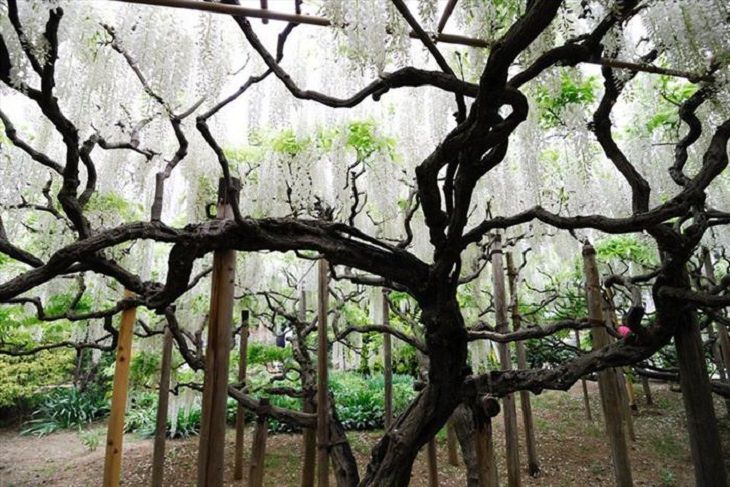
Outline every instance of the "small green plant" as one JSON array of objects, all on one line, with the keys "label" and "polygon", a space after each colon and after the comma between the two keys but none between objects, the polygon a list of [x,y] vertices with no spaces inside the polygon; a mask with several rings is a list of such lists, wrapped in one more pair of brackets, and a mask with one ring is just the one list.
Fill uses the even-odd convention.
[{"label": "small green plant", "polygon": [[101,442],[101,436],[98,430],[86,430],[84,431],[79,431],[79,439],[89,452],[93,452],[97,449]]},{"label": "small green plant", "polygon": [[663,469],[660,474],[663,487],[673,487],[677,485],[676,478],[671,470],[667,469]]}]

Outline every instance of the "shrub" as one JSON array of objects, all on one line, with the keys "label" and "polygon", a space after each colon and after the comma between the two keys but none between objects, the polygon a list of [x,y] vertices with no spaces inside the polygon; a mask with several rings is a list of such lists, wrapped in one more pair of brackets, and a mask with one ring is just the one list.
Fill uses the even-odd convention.
[{"label": "shrub", "polygon": [[99,388],[92,389],[82,392],[72,387],[60,387],[52,390],[41,399],[38,407],[33,414],[33,419],[27,422],[20,434],[32,434],[40,436],[62,429],[78,428],[104,416],[108,413],[108,404],[103,390]]}]

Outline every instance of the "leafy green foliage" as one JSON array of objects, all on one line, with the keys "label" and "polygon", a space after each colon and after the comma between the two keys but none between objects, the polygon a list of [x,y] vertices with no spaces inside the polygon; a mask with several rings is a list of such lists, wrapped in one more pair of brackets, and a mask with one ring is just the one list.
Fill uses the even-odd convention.
[{"label": "leafy green foliage", "polygon": [[633,235],[617,235],[604,238],[596,243],[596,251],[599,258],[604,261],[610,261],[614,259],[619,259],[624,261],[628,261],[646,266],[656,265],[657,261],[656,253],[650,245]]},{"label": "leafy green foliage", "polygon": [[298,138],[294,132],[290,129],[288,129],[283,131],[271,140],[271,147],[274,152],[291,156],[295,156],[303,151],[310,145],[311,141],[309,138]]},{"label": "leafy green foliage", "polygon": [[106,215],[116,215],[125,220],[137,220],[141,218],[143,213],[144,208],[142,204],[125,198],[117,193],[112,191],[103,193],[96,191],[90,199],[85,209],[91,214]]},{"label": "leafy green foliage", "polygon": [[261,343],[250,343],[248,347],[248,361],[249,365],[263,365],[275,362],[286,362],[292,359],[292,352],[290,347],[285,347],[283,348]]},{"label": "leafy green foliage", "polygon": [[393,161],[395,158],[395,139],[381,136],[377,133],[374,121],[353,121],[347,127],[347,134],[346,145],[356,151],[358,160],[365,160],[378,151],[386,152]]},{"label": "leafy green foliage", "polygon": [[561,76],[561,81],[560,88],[557,94],[551,94],[546,88],[542,87],[538,88],[536,96],[540,113],[540,122],[543,127],[548,128],[556,127],[562,123],[561,114],[568,105],[575,104],[588,104],[593,102],[596,98],[595,91],[598,85],[596,76],[590,76],[583,79],[576,79],[571,76],[568,71],[564,71]]},{"label": "leafy green foliage", "polygon": [[73,367],[73,352],[66,350],[58,350],[56,351],[45,351],[28,357],[16,357],[0,355],[0,407],[29,406],[42,388],[66,381]]},{"label": "leafy green foliage", "polygon": [[60,387],[52,390],[41,399],[39,406],[33,414],[33,419],[27,422],[21,433],[42,436],[63,429],[78,428],[104,416],[108,411],[108,402],[104,391],[99,388],[92,389],[82,392],[72,387]]},{"label": "leafy green foliage", "polygon": [[681,124],[678,113],[678,106],[691,97],[697,90],[697,86],[689,82],[668,76],[663,75],[658,78],[656,87],[661,95],[657,100],[656,105],[656,110],[646,123],[646,130],[650,133],[660,130],[676,132],[679,128]]}]

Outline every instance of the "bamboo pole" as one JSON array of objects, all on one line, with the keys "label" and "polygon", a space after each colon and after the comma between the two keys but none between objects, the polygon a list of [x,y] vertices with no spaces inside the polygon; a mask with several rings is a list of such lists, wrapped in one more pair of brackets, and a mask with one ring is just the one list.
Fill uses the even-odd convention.
[{"label": "bamboo pole", "polygon": [[[525,432],[525,438],[528,462],[528,472],[530,476],[535,477],[539,476],[540,472],[540,466],[537,451],[530,395],[529,391],[525,390],[521,390],[519,394]],[[513,330],[518,331],[521,327],[521,316],[519,312],[519,300],[517,292],[517,272],[513,260],[512,252],[507,252],[506,256],[512,315]],[[527,359],[525,347],[522,341],[516,342],[518,370],[527,370]]]},{"label": "bamboo pole", "polygon": [[164,333],[162,355],[160,369],[160,379],[159,383],[157,412],[153,454],[151,482],[152,487],[162,487],[163,483],[164,475],[165,454],[167,430],[167,417],[169,400],[173,337],[169,327],[166,327]]},{"label": "bamboo pole", "polygon": [[[315,482],[316,450],[316,430],[313,428],[304,428],[302,437],[303,443],[302,447],[303,451],[301,478],[301,487],[314,487]],[[300,295],[298,314],[298,319],[302,322],[306,322],[307,316],[306,291],[301,290]],[[303,411],[309,413],[315,413],[316,409],[311,395],[311,391],[305,391],[306,395],[303,400]]]},{"label": "bamboo pole", "polygon": [[[581,377],[581,380],[584,406],[587,420],[592,422],[592,415],[588,390],[587,386],[587,382],[585,377]],[[575,330],[576,348],[580,350],[581,347],[580,334],[579,330]]]},{"label": "bamboo pole", "polygon": [[428,468],[429,480],[429,487],[439,487],[438,467],[437,462],[437,448],[435,436],[428,441],[427,447]]},{"label": "bamboo pole", "polygon": [[[115,369],[113,383],[112,396],[108,427],[104,469],[103,482],[103,487],[118,487],[120,480],[123,443],[124,418],[126,405],[133,330],[136,319],[136,308],[126,308],[122,313],[117,343]],[[131,291],[125,290],[124,298],[133,297]]]},{"label": "bamboo pole", "polygon": [[[231,250],[219,250],[214,253],[210,307],[208,325],[208,335],[205,358],[205,368],[198,459],[198,468],[197,483],[198,487],[221,487],[223,483],[228,379],[232,329],[232,318],[235,277],[235,252]],[[218,219],[229,219],[233,217],[232,205],[237,204],[240,181],[235,178],[232,182],[233,188],[227,188],[225,180],[221,179],[219,183],[218,206]]]},{"label": "bamboo pole", "polygon": [[270,406],[269,399],[265,398],[261,398],[259,407],[257,411],[256,424],[252,442],[251,457],[249,471],[249,487],[263,487],[263,483],[265,468],[265,461],[266,445],[268,433],[268,416],[270,412]]},{"label": "bamboo pole", "polygon": [[[245,412],[244,407],[238,402],[236,411],[235,438],[234,481],[243,479],[244,461]],[[241,310],[241,319],[242,325],[240,331],[239,363],[238,372],[238,380],[242,387],[246,388],[247,368],[247,354],[249,334],[249,310]]]},{"label": "bamboo pole", "polygon": [[325,259],[320,259],[318,263],[318,330],[317,379],[317,457],[318,487],[329,487],[329,464],[328,453],[329,449],[328,400],[328,339],[327,335],[328,323],[328,307],[329,285],[328,264]]},{"label": "bamboo pole", "polygon": [[[622,419],[619,384],[615,369],[606,369],[598,373],[607,435],[610,441],[616,483],[616,487],[632,487],[633,483],[625,431]],[[600,349],[608,345],[610,341],[605,325],[599,276],[595,258],[595,249],[587,242],[583,248],[584,267],[587,301],[590,321],[592,325],[591,331],[594,350]]]},{"label": "bamboo pole", "polygon": [[[383,333],[383,340],[384,382],[384,420],[385,430],[389,429],[393,419],[392,393],[393,389],[392,351],[391,336],[389,333]],[[390,325],[389,318],[390,310],[387,295],[388,291],[383,288],[382,303],[383,324],[387,327]]]},{"label": "bamboo pole", "polygon": [[457,438],[453,423],[453,419],[451,417],[447,423],[446,427],[447,435],[447,447],[448,461],[450,465],[455,466],[459,466],[459,461],[457,447]]},{"label": "bamboo pole", "polygon": [[[514,394],[509,394],[503,397],[503,407],[507,461],[508,487],[521,487],[521,478],[519,454],[519,442],[515,398]],[[497,330],[502,333],[508,332],[508,324],[504,269],[501,240],[501,235],[496,234],[494,244],[494,251],[492,255],[492,268],[494,300]],[[499,343],[498,348],[502,371],[512,370],[512,364],[509,343]]]}]

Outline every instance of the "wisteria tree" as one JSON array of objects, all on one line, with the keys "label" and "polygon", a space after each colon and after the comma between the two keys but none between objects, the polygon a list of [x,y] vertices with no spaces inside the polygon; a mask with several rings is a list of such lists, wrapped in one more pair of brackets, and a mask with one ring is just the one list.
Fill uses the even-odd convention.
[{"label": "wisteria tree", "polygon": [[[114,349],[113,316],[133,306],[150,311],[143,318],[165,317],[184,360],[198,370],[203,363],[193,335],[181,321],[199,323],[203,316],[195,311],[215,250],[238,250],[239,286],[251,293],[276,290],[277,272],[326,258],[338,290],[379,286],[400,292],[415,304],[409,333],[372,326],[367,331],[398,333],[428,358],[427,384],[376,445],[363,479],[351,467],[344,485],[407,486],[416,455],[459,406],[485,394],[500,397],[522,390],[567,389],[582,377],[609,368],[645,362],[674,339],[697,485],[727,486],[710,390],[728,394],[727,387],[710,382],[701,345],[698,314],[724,324],[730,299],[727,268],[710,282],[692,277],[701,245],[723,254],[728,238],[730,180],[727,173],[730,120],[730,8],[721,0],[651,1],[625,0],[458,2],[452,23],[481,42],[471,48],[439,42],[440,1],[324,1],[314,7],[295,1],[297,12],[315,8],[332,27],[257,25],[249,17],[183,13],[116,2],[6,2],[0,22],[0,78],[3,82],[0,248],[0,302],[33,309],[40,323],[33,338],[0,327],[2,354],[27,355],[61,347]],[[481,372],[468,360],[471,341],[514,342],[597,325],[582,315],[558,322],[548,313],[541,325],[510,333],[491,320],[491,313],[468,310],[461,296],[487,288],[484,268],[498,237],[519,252],[531,246],[530,268],[559,269],[588,242],[611,234],[639,240],[656,256],[655,264],[607,273],[606,288],[651,287],[626,307],[629,337],[547,368]],[[240,180],[241,192],[229,220],[205,218],[218,177],[226,190]],[[46,298],[74,281],[78,291],[71,305],[54,312]],[[315,325],[289,317],[302,344]],[[230,395],[255,410],[256,400],[235,388]],[[76,324],[66,335],[51,326],[62,319]],[[281,420],[302,423],[302,415],[279,411]],[[269,312],[284,305],[268,296]],[[524,281],[546,283],[537,273]],[[82,312],[74,311],[82,300],[90,305]],[[338,462],[355,462],[345,451]],[[304,346],[299,361],[311,361]]]}]

